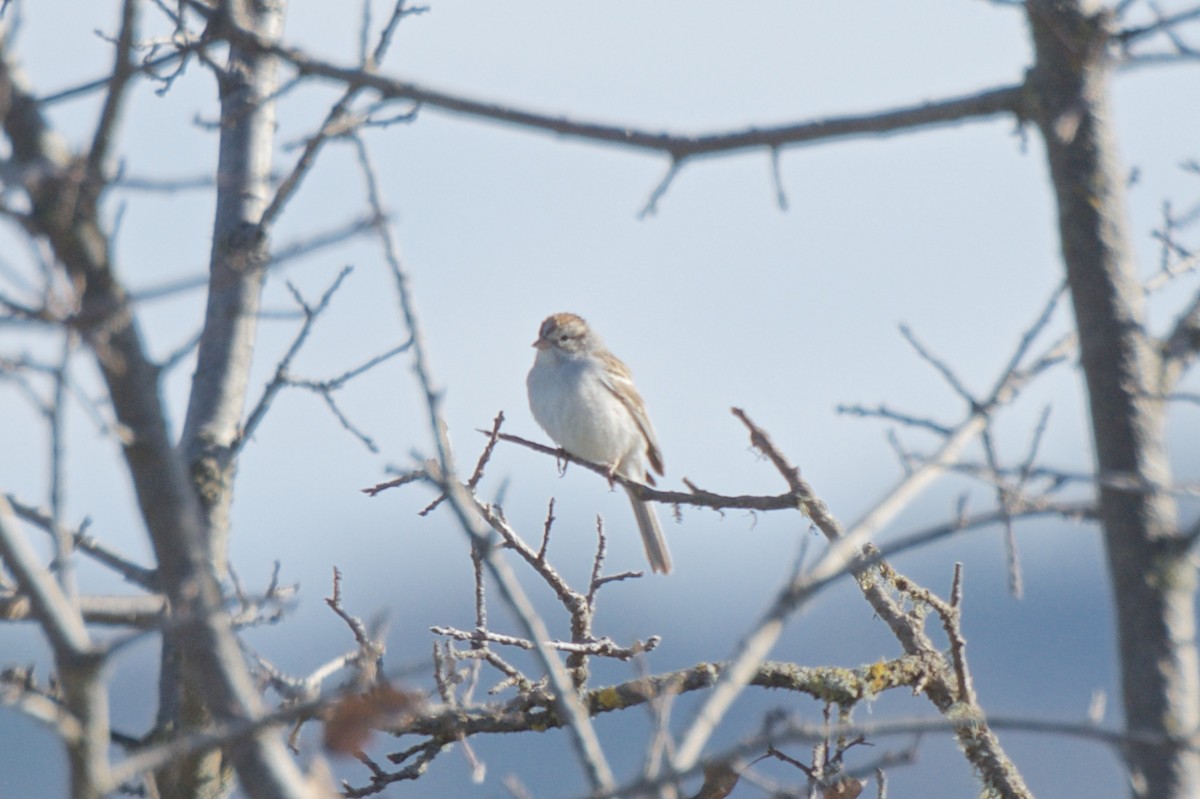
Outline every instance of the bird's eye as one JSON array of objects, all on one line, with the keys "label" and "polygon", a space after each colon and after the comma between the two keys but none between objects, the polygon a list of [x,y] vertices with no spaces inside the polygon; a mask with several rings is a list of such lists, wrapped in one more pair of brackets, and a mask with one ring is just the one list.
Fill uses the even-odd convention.
[{"label": "bird's eye", "polygon": [[570,337],[566,334],[561,334],[559,338],[560,343],[564,343],[568,341]]}]

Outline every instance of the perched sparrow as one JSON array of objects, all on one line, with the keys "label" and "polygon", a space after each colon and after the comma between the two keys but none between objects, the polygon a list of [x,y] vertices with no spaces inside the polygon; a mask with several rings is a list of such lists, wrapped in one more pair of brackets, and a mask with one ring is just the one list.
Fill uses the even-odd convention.
[{"label": "perched sparrow", "polygon": [[[633,383],[630,370],[605,347],[601,339],[579,316],[561,312],[546,318],[533,345],[538,350],[527,380],[529,402],[534,419],[558,445],[573,456],[609,466],[613,473],[640,482],[655,484],[648,468],[663,474],[661,455],[642,399]],[[672,563],[653,507],[629,494],[650,565],[655,572],[670,573]]]}]

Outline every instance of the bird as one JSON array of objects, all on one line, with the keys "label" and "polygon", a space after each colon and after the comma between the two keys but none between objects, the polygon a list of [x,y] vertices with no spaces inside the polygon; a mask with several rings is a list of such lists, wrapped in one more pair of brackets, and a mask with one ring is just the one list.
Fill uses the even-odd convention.
[{"label": "bird", "polygon": [[[537,351],[526,381],[530,408],[535,421],[567,454],[609,467],[609,472],[640,483],[655,484],[651,470],[663,475],[663,459],[643,400],[635,386],[629,368],[606,348],[600,336],[579,316],[572,313],[556,313],[543,320],[533,346]],[[652,571],[669,575],[673,566],[654,508],[626,488]]]}]

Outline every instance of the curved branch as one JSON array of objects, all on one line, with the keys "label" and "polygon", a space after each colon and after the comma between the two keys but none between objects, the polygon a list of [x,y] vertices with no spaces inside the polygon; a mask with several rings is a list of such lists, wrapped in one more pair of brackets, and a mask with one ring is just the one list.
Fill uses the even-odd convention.
[{"label": "curved branch", "polygon": [[349,88],[369,88],[385,99],[407,99],[421,106],[567,137],[667,154],[676,162],[686,158],[763,148],[776,149],[811,142],[860,136],[878,136],[1006,114],[1025,118],[1025,85],[1010,84],[972,94],[915,104],[876,113],[830,117],[798,123],[700,135],[654,133],[625,126],[575,120],[486,101],[477,100],[390,77],[360,68],[339,66],[314,57],[299,49],[273,42],[244,29],[231,28],[222,32],[233,41],[275,56],[292,65],[300,75],[314,75],[338,82]]}]

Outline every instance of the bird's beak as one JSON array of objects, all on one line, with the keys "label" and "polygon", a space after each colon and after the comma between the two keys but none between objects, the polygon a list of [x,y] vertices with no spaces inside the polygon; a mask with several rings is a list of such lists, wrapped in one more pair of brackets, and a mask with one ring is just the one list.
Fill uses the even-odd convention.
[{"label": "bird's beak", "polygon": [[551,346],[551,342],[546,339],[540,336],[531,346],[539,350],[543,350],[547,349]]}]

